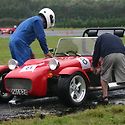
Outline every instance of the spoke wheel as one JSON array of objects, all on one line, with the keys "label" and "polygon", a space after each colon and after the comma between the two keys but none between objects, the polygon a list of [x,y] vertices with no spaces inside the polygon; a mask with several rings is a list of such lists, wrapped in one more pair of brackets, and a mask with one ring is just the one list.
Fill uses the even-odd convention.
[{"label": "spoke wheel", "polygon": [[73,101],[77,103],[77,102],[81,102],[85,96],[86,92],[86,84],[82,76],[78,75],[77,75],[73,77],[70,83],[70,88],[69,89],[70,95]]},{"label": "spoke wheel", "polygon": [[79,106],[85,102],[87,93],[87,86],[85,77],[80,74],[82,73],[76,73],[70,76],[64,76],[60,77],[58,84],[58,95],[61,100],[66,104],[70,105],[71,106]]}]

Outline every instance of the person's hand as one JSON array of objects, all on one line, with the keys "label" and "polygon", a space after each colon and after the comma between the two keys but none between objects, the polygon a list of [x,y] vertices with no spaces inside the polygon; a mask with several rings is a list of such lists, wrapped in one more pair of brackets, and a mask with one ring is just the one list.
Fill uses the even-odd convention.
[{"label": "person's hand", "polygon": [[96,75],[100,73],[101,69],[98,67],[93,67],[92,65],[91,70],[95,75]]},{"label": "person's hand", "polygon": [[96,67],[95,69],[92,65],[91,70],[95,75],[96,71]]},{"label": "person's hand", "polygon": [[43,55],[47,58],[52,58],[53,56],[49,51],[48,53]]},{"label": "person's hand", "polygon": [[35,59],[35,56],[33,52],[31,55],[31,59]]}]

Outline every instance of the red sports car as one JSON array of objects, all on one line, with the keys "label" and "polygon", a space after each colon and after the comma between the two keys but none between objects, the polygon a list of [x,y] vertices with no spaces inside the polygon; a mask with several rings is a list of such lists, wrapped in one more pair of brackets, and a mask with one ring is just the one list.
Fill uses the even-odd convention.
[{"label": "red sports car", "polygon": [[[14,96],[18,97],[19,98],[30,97],[37,98],[53,96],[58,96],[60,100],[64,103],[71,106],[80,106],[80,105],[85,103],[86,98],[89,91],[88,90],[98,89],[100,88],[99,79],[100,81],[100,76],[98,75],[94,75],[92,71],[91,72],[92,55],[95,42],[96,38],[98,37],[67,37],[69,38],[64,38],[60,39],[57,45],[53,58],[32,59],[25,62],[25,64],[19,67],[17,67],[17,61],[13,60],[9,61],[9,65],[8,65],[10,69],[14,69],[12,71],[8,71],[8,69],[5,65],[0,67],[0,72],[5,73],[5,74],[1,76],[1,82],[5,84],[3,86],[4,90],[0,92],[2,93],[6,92],[8,95],[9,93],[8,98],[3,96],[3,99],[9,101]],[[113,81],[114,82],[109,84],[109,89],[118,89],[124,87],[121,83],[117,83]],[[6,73],[5,71],[6,68]]]},{"label": "red sports car", "polygon": [[[59,40],[55,54],[53,58],[33,59],[26,61],[24,65],[20,67],[18,67],[12,71],[11,71],[6,75],[4,80],[6,91],[14,95],[19,97],[24,96],[37,97],[54,96],[58,96],[64,103],[72,105],[77,106],[81,105],[85,101],[87,93],[88,87],[96,80],[92,80],[96,77],[91,71],[91,63],[92,59],[91,55],[93,50],[94,43],[96,38],[82,37],[72,37],[70,38],[63,38]],[[13,69],[16,62],[14,64],[13,60],[11,60],[9,65],[10,69]]]},{"label": "red sports car", "polygon": [[0,33],[3,34],[12,34],[16,29],[16,27],[8,27],[6,28],[0,28]]}]

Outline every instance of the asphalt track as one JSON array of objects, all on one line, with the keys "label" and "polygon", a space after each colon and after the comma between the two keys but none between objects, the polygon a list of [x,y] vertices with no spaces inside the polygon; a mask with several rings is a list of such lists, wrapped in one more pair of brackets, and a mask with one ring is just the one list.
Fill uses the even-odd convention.
[{"label": "asphalt track", "polygon": [[[21,118],[23,119],[28,118],[35,117],[36,113],[38,113],[40,118],[42,119],[49,114],[50,115],[55,115],[60,117],[61,116],[73,113],[80,111],[83,111],[87,109],[94,108],[97,106],[96,101],[99,97],[101,95],[101,91],[98,91],[90,93],[86,102],[86,104],[80,107],[76,107],[74,108],[68,107],[62,104],[57,97],[42,98],[36,99],[28,99],[14,105],[7,103],[0,103],[0,121],[13,119],[16,118]],[[109,103],[112,105],[125,105],[125,90],[121,89],[121,90],[110,91],[109,94],[110,99]]]},{"label": "asphalt track", "polygon": [[[83,28],[79,29],[70,29],[64,30],[66,29],[62,30],[57,30],[53,29],[49,30],[51,29],[48,30],[45,30],[46,37],[47,36],[73,36],[78,37],[82,36],[85,29]],[[100,35],[105,32],[112,33],[114,33],[110,30],[106,30],[104,31],[100,30],[98,33],[98,35]],[[1,39],[2,38],[5,38],[11,36],[8,34],[0,34]]]}]

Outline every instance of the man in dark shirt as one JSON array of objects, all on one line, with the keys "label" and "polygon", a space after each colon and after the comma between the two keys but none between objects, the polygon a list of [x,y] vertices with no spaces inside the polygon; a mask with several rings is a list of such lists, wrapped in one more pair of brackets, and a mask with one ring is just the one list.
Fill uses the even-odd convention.
[{"label": "man in dark shirt", "polygon": [[115,75],[116,82],[121,82],[125,81],[125,48],[123,43],[122,42],[122,41],[118,36],[110,34],[111,33],[107,33],[100,35],[97,39],[97,40],[95,44],[93,56],[92,69],[94,73],[96,73],[99,61],[101,60],[101,66],[100,71],[101,83],[103,95],[101,101],[107,104],[108,102],[108,83],[111,82],[112,82],[112,71],[114,71],[114,75]]}]

